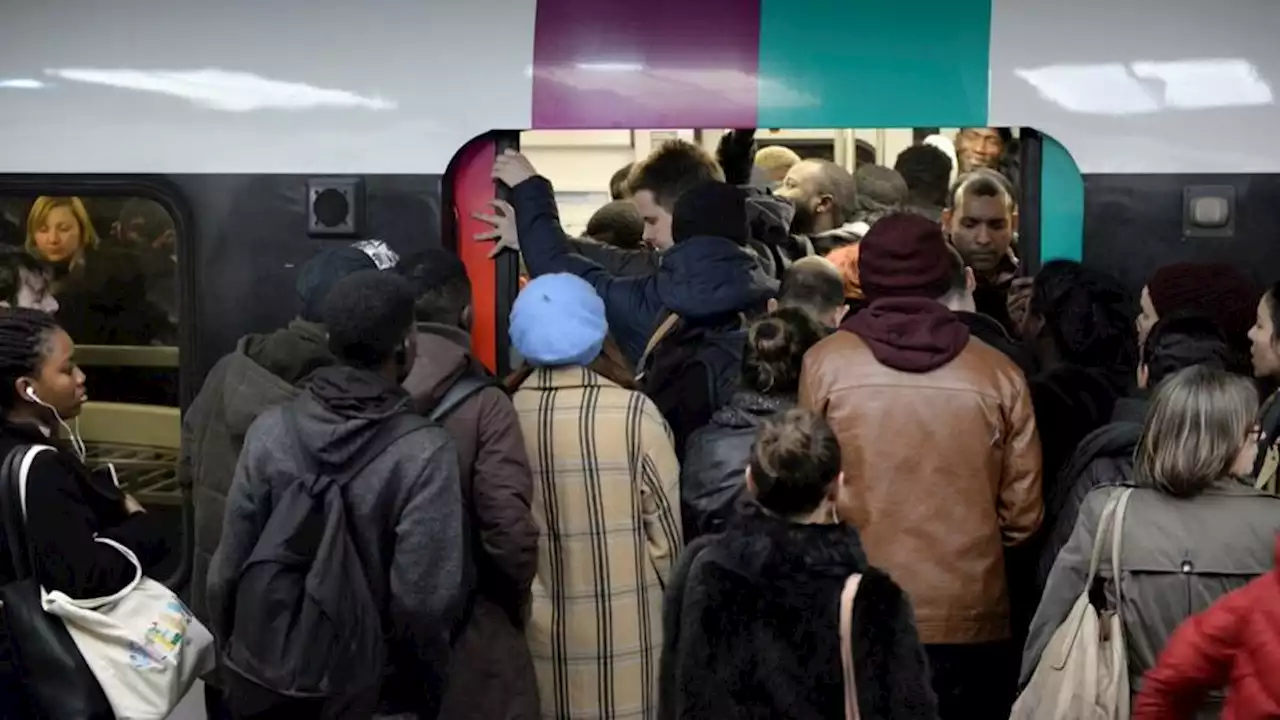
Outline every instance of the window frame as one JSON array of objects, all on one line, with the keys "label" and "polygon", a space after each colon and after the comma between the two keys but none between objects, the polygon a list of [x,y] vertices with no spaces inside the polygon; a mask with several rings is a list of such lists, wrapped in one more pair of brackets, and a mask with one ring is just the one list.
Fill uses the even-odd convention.
[{"label": "window frame", "polygon": [[[43,195],[116,198],[124,197],[148,199],[158,203],[173,219],[176,238],[178,281],[178,371],[179,383],[178,404],[179,422],[200,388],[192,384],[191,365],[183,358],[195,358],[199,332],[196,326],[198,296],[195,283],[195,264],[196,224],[188,201],[179,186],[164,176],[128,174],[94,175],[0,173],[0,195],[20,195],[37,197]],[[194,497],[192,480],[182,472],[183,465],[179,461],[178,484],[181,500],[180,556],[172,576],[161,581],[166,586],[179,590],[185,588],[192,579],[194,552]]]},{"label": "window frame", "polygon": [[179,411],[185,411],[200,388],[191,386],[190,373],[181,359],[195,356],[199,337],[195,322],[198,296],[195,291],[194,252],[192,245],[196,240],[194,217],[183,193],[177,185],[163,176],[147,175],[92,175],[0,173],[0,195],[44,196],[74,196],[82,198],[140,198],[157,202],[174,220],[178,277],[178,301]]}]

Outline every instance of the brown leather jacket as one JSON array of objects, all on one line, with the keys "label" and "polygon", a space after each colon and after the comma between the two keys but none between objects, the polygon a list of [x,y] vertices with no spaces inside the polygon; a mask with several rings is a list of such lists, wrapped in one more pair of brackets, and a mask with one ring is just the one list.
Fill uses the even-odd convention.
[{"label": "brown leather jacket", "polygon": [[859,529],[870,563],[887,571],[907,591],[914,607],[921,641],[926,644],[969,644],[1009,638],[1009,605],[1002,546],[1020,544],[1038,528],[1042,515],[1040,444],[1027,384],[1019,368],[1001,353],[972,336],[956,358],[929,373],[904,372],[878,363],[866,343],[852,332],[838,331],[815,346],[805,356],[801,380],[800,405],[823,413],[839,439],[852,493],[842,505],[842,515]]}]

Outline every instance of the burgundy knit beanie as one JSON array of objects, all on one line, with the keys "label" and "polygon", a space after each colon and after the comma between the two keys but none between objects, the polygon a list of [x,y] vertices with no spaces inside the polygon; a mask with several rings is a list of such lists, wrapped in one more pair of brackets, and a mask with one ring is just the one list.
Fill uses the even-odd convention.
[{"label": "burgundy knit beanie", "polygon": [[1182,262],[1163,266],[1156,271],[1147,284],[1150,300],[1157,314],[1162,317],[1177,312],[1184,311],[1209,317],[1217,323],[1231,344],[1237,345],[1243,341],[1254,321],[1260,293],[1249,276],[1232,265],[1221,263]]},{"label": "burgundy knit beanie", "polygon": [[899,213],[884,217],[874,224],[859,243],[858,272],[862,290],[868,300],[906,297],[935,299],[947,293],[950,288],[950,269],[951,259],[946,241],[939,225],[918,215]]}]

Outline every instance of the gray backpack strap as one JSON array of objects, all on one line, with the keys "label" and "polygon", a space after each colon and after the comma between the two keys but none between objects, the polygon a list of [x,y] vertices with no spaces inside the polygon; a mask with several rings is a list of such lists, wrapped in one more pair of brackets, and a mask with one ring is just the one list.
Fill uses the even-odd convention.
[{"label": "gray backpack strap", "polygon": [[484,376],[464,375],[451,385],[439,402],[427,415],[427,419],[433,423],[441,423],[454,411],[474,395],[489,387],[499,387],[496,381],[491,378]]}]

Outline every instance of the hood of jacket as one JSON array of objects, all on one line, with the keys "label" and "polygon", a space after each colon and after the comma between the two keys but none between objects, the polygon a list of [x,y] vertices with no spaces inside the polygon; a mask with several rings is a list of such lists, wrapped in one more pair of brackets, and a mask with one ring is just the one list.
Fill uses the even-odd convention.
[{"label": "hood of jacket", "polygon": [[841,329],[856,334],[866,343],[878,362],[889,367],[906,372],[925,373],[941,367],[957,357],[967,345],[970,334],[969,327],[949,309],[935,301],[919,298],[886,298],[874,301],[866,308],[849,318],[842,324]]},{"label": "hood of jacket", "polygon": [[390,416],[408,409],[410,405],[409,394],[401,387],[374,372],[342,365],[335,365],[318,370],[307,379],[306,390],[296,404],[299,439],[303,445],[323,467],[343,469],[360,457],[366,446],[375,436],[381,424]]},{"label": "hood of jacket", "polygon": [[837,228],[809,236],[812,244],[817,254],[824,256],[833,251],[845,246],[857,244],[869,229],[869,225],[864,222],[848,222]]},{"label": "hood of jacket", "polygon": [[763,190],[749,187],[744,189],[746,196],[746,207],[749,229],[749,237],[770,246],[784,245],[789,241],[791,225],[795,215],[795,206],[790,202]]},{"label": "hood of jacket", "polygon": [[[260,343],[269,336],[246,336],[238,342],[236,350],[225,358],[225,375],[221,385],[222,401],[227,427],[233,436],[242,437],[256,418],[268,408],[288,402],[300,393],[299,387],[285,380],[257,361],[250,355],[249,350],[256,338]],[[310,359],[294,363],[294,368],[311,363],[321,366],[317,355]],[[284,345],[274,345],[278,349]],[[286,363],[280,362],[277,367]]]},{"label": "hood of jacket", "polygon": [[867,561],[857,530],[846,524],[799,524],[771,515],[752,502],[742,505],[742,511],[730,524],[718,546],[721,562],[753,583],[772,586],[791,578],[821,576],[846,577],[853,572],[866,571]]},{"label": "hood of jacket", "polygon": [[265,334],[252,334],[245,337],[242,343],[244,353],[256,363],[288,384],[296,385],[316,369],[336,363],[336,359],[328,348],[326,331],[322,325],[296,318],[284,328]]},{"label": "hood of jacket", "polygon": [[469,371],[473,371],[478,363],[470,353],[470,336],[460,328],[433,323],[419,323],[417,327],[417,353],[412,369],[402,385],[412,398],[415,411],[425,414],[433,409],[456,380]]},{"label": "hood of jacket", "polygon": [[1105,457],[1131,460],[1137,448],[1142,429],[1142,424],[1127,421],[1111,422],[1095,430],[1083,438],[1060,474],[1063,482],[1073,482],[1082,475],[1093,461]]},{"label": "hood of jacket", "polygon": [[694,320],[718,317],[731,313],[753,311],[763,307],[766,301],[777,293],[777,282],[766,274],[747,250],[726,238],[696,235],[676,245],[664,254],[657,278],[657,294],[663,306],[684,318]]}]

